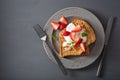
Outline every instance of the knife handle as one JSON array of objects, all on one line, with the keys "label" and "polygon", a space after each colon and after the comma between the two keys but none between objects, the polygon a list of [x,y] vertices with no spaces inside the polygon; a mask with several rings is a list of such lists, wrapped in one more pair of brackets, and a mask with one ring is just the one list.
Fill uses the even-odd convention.
[{"label": "knife handle", "polygon": [[65,76],[66,74],[67,76],[67,71],[63,64],[57,55],[53,50],[52,48],[51,50],[51,46],[49,42],[47,41],[45,41],[45,42],[53,55],[53,56],[55,59],[59,67]]},{"label": "knife handle", "polygon": [[96,76],[99,77],[101,76],[101,72],[103,67],[103,63],[106,51],[107,47],[107,45],[104,45],[103,51],[101,57],[97,71]]}]

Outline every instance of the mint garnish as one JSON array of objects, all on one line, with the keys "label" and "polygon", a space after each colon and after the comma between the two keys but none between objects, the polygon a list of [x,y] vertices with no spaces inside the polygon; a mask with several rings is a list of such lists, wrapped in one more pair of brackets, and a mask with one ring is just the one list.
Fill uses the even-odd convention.
[{"label": "mint garnish", "polygon": [[57,40],[57,36],[53,34],[52,33],[51,37],[53,40]]},{"label": "mint garnish", "polygon": [[71,45],[71,43],[67,43],[67,45]]},{"label": "mint garnish", "polygon": [[88,36],[87,33],[83,32],[82,35],[82,37],[84,37]]}]

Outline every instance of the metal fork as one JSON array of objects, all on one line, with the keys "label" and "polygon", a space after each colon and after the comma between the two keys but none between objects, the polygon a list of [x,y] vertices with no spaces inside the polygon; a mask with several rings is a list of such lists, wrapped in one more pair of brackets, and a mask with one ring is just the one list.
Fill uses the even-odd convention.
[{"label": "metal fork", "polygon": [[42,41],[44,41],[47,45],[51,52],[57,63],[59,67],[65,76],[66,74],[67,76],[67,70],[66,69],[57,55],[53,50],[51,45],[50,44],[49,40],[48,40],[46,32],[41,28],[39,24],[36,25],[32,27],[34,28],[34,29]]}]

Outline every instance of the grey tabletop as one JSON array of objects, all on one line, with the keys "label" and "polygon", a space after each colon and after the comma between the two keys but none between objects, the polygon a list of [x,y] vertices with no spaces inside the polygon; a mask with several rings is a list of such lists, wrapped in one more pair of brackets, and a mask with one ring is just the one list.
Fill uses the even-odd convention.
[{"label": "grey tabletop", "polygon": [[[120,1],[118,0],[67,0],[0,0],[0,80],[120,80],[120,76],[119,78],[120,72],[120,46],[119,48],[120,40],[120,18],[120,4],[119,6]],[[115,16],[116,18],[112,31],[109,41],[107,49],[107,54],[105,58],[105,61],[103,73],[104,75],[100,78],[96,77],[96,72],[98,67],[99,57],[94,63],[87,67],[82,69],[72,70],[68,70],[68,75],[64,76],[60,70],[57,65],[52,62],[45,53],[42,43],[33,28],[34,24],[39,24],[43,27],[47,21],[51,15],[52,15],[57,11],[67,7],[79,7],[87,9],[93,13],[99,18],[103,25],[104,29],[106,29],[107,22],[110,16]]]}]

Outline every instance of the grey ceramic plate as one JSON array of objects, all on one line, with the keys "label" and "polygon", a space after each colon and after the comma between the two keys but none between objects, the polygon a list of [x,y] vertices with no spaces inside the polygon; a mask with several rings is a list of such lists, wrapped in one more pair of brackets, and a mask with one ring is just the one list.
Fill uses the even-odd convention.
[{"label": "grey ceramic plate", "polygon": [[[102,51],[104,43],[104,36],[105,38],[104,33],[103,27],[102,25],[98,18],[92,13],[89,11],[85,9],[77,7],[67,7],[69,8],[65,8],[56,12],[56,13],[51,16],[44,27],[44,30],[47,32],[49,40],[50,40],[51,44],[53,44],[53,48],[55,51],[57,55],[59,52],[59,45],[57,43],[59,42],[55,41],[52,41],[51,36],[52,33],[57,35],[58,32],[54,32],[51,26],[50,27],[50,22],[53,21],[58,21],[60,17],[64,15],[69,21],[74,17],[77,17],[85,19],[93,28],[95,32],[96,36],[96,38],[97,38],[95,43],[94,44],[91,49],[90,55],[88,56],[80,56],[72,57],[64,58],[60,58],[65,67],[69,69],[80,69],[85,67],[93,63],[100,55]],[[53,58],[51,51],[50,53],[49,49],[43,41],[43,45],[46,52],[49,58],[54,62],[55,62],[54,57]]]}]

